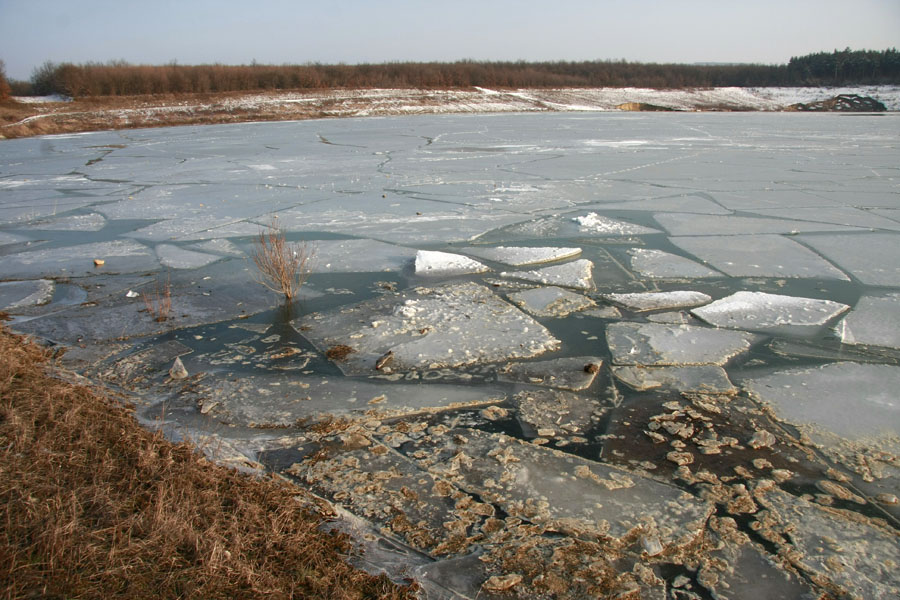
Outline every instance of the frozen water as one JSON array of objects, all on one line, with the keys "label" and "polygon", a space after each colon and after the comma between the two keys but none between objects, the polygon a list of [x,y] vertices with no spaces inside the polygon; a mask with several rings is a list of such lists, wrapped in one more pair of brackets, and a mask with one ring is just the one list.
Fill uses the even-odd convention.
[{"label": "frozen water", "polygon": [[189,248],[203,252],[217,254],[227,256],[239,257],[245,255],[241,250],[227,239],[222,238],[220,239],[212,239],[208,241],[189,246]]},{"label": "frozen water", "polygon": [[894,348],[900,348],[900,294],[890,294],[883,297],[866,296],[860,299],[852,311],[835,327],[844,344],[884,346]]},{"label": "frozen water", "polygon": [[723,365],[732,358],[748,350],[756,336],[746,332],[716,330],[688,325],[671,325],[652,323],[619,322],[610,324],[606,331],[607,342],[612,354],[613,363],[618,365],[669,366],[702,365]]},{"label": "frozen water", "polygon": [[[159,263],[151,250],[144,245],[129,241],[115,240],[116,241],[90,243],[51,249],[41,249],[18,253],[4,258],[4,276],[29,278],[43,275],[52,276],[82,276],[110,271],[118,273],[152,271],[159,268]],[[95,258],[105,260],[105,266],[98,268],[94,263]]]},{"label": "frozen water", "polygon": [[526,437],[561,438],[568,436],[581,435],[593,428],[596,424],[613,405],[611,401],[604,401],[567,392],[545,389],[537,389],[530,391],[523,391],[513,397],[512,402],[516,410],[516,417]]},{"label": "frozen water", "polygon": [[42,280],[0,282],[0,309],[10,310],[34,305],[45,304],[51,300],[54,290],[54,283],[49,280]]},{"label": "frozen water", "polygon": [[721,277],[722,274],[686,258],[665,252],[661,250],[641,248],[634,248],[629,250],[632,269],[641,275],[652,278],[696,278]]},{"label": "frozen water", "polygon": [[697,319],[696,319],[687,312],[678,311],[676,312],[665,312],[652,314],[647,316],[647,320],[654,323],[675,324],[683,324],[696,325],[702,323]]},{"label": "frozen water", "polygon": [[392,359],[388,366],[393,370],[426,369],[472,365],[479,363],[533,357],[558,348],[559,342],[541,325],[482,286],[473,282],[432,288],[416,288],[396,295],[384,296],[330,313],[309,315],[298,320],[306,335],[323,351],[340,344],[354,349],[339,366],[347,373],[373,374],[378,360],[390,351]]},{"label": "frozen water", "polygon": [[170,244],[160,244],[156,246],[156,252],[161,264],[166,267],[177,269],[193,269],[205,266],[222,258],[219,256],[189,250]]},{"label": "frozen water", "polygon": [[706,235],[712,233],[719,235],[778,234],[817,231],[842,231],[853,230],[853,227],[823,223],[817,223],[771,218],[707,215],[679,214],[660,213],[655,215],[655,219],[672,235],[679,236]]},{"label": "frozen water", "polygon": [[461,249],[466,253],[476,257],[513,266],[523,266],[555,261],[578,256],[582,252],[581,248],[526,247],[511,247],[499,246],[497,247],[468,247]]},{"label": "frozen water", "polygon": [[690,307],[705,304],[713,300],[710,296],[701,292],[689,291],[671,291],[667,292],[653,292],[608,294],[601,296],[606,300],[630,310],[639,312],[657,310]]},{"label": "frozen water", "polygon": [[24,229],[66,231],[98,231],[102,229],[106,226],[106,220],[102,215],[95,213],[91,213],[86,215],[76,215],[65,217],[42,219],[37,222],[24,227]]},{"label": "frozen water", "polygon": [[859,235],[853,234],[842,234],[802,236],[800,240],[820,252],[827,258],[848,272],[864,284],[875,286],[887,286],[900,287],[900,233],[864,233]]},{"label": "frozen water", "polygon": [[0,245],[5,245],[22,243],[27,242],[33,239],[33,238],[20,235],[12,234],[4,232],[0,232]]},{"label": "frozen water", "polygon": [[461,255],[445,252],[420,250],[416,253],[415,262],[415,271],[416,275],[435,276],[451,276],[474,273],[482,273],[490,269],[479,262]]},{"label": "frozen water", "polygon": [[717,269],[734,277],[768,277],[813,278],[848,280],[847,276],[818,255],[792,240],[776,235],[765,234],[750,236],[737,240],[733,236],[713,235],[694,237],[677,237],[671,238],[672,243],[710,264]]},{"label": "frozen water", "polygon": [[548,286],[521,291],[508,294],[509,300],[531,314],[540,317],[564,317],[572,313],[586,309],[595,305],[594,301],[582,295],[554,286]]},{"label": "frozen water", "polygon": [[876,211],[868,210],[852,207],[822,207],[812,208],[783,208],[757,209],[753,212],[767,216],[782,219],[807,221],[876,229],[884,229],[896,231],[900,231],[900,224],[895,220],[878,215]]},{"label": "frozen water", "polygon": [[657,230],[647,227],[599,215],[596,213],[588,213],[587,215],[576,217],[573,219],[579,226],[580,232],[601,235],[612,235],[616,236],[629,235],[639,235],[651,233],[659,233]]},{"label": "frozen water", "polygon": [[741,382],[752,395],[771,405],[779,416],[790,422],[815,425],[846,438],[855,439],[900,435],[900,404],[897,399],[896,391],[900,385],[900,368],[886,365],[839,362],[818,367],[790,369],[758,377],[750,377]]},{"label": "frozen water", "polygon": [[693,309],[692,314],[706,322],[717,327],[757,330],[776,330],[786,332],[794,332],[823,326],[830,320],[848,309],[848,305],[826,300],[793,297],[762,292],[753,292],[741,291],[702,307]]},{"label": "frozen water", "polygon": [[324,273],[359,272],[400,272],[416,257],[416,250],[372,240],[353,239],[351,240],[324,240],[307,242],[314,253],[311,263],[312,272]]},{"label": "frozen water", "polygon": [[658,389],[682,392],[695,392],[711,394],[735,394],[738,390],[732,384],[723,368],[716,365],[702,365],[700,366],[668,367],[614,366],[612,370],[614,375],[620,380],[629,386],[639,391]]},{"label": "frozen water", "polygon": [[603,363],[602,358],[591,356],[580,356],[541,361],[535,361],[519,363],[511,363],[498,370],[498,381],[524,383],[558,388],[573,391],[585,390],[592,385]]},{"label": "frozen water", "polygon": [[587,290],[592,290],[594,286],[592,275],[593,263],[586,259],[580,259],[569,263],[528,271],[500,272],[501,277],[514,278],[537,283]]}]

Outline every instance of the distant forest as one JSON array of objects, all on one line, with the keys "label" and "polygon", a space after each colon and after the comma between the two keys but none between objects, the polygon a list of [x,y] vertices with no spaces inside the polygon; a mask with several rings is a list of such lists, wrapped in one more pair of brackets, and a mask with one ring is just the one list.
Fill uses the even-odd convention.
[{"label": "distant forest", "polygon": [[551,62],[496,62],[462,61],[450,63],[419,63],[407,62],[349,65],[306,64],[277,66],[256,64],[235,66],[217,64],[192,66],[172,64],[158,66],[134,65],[122,61],[78,64],[48,62],[35,69],[30,81],[10,81],[13,95],[40,95],[59,94],[73,97],[120,96],[155,94],[206,93],[271,90],[295,90],[381,88],[452,89],[477,86],[490,88],[641,87],[664,89],[683,88],[793,86],[832,86],[862,84],[900,84],[900,53],[895,49],[880,51],[848,50],[824,52],[791,58],[787,65],[731,64],[696,65],[639,63],[623,61]]}]

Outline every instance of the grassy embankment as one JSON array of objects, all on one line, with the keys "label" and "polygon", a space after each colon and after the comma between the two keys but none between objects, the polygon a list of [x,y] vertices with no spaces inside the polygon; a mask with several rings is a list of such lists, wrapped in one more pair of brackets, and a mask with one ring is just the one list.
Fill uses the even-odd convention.
[{"label": "grassy embankment", "polygon": [[141,429],[127,408],[100,392],[51,376],[52,360],[47,351],[0,326],[0,591],[1,598],[249,598],[412,599],[413,591],[354,569],[345,561],[351,548],[348,538],[319,531],[325,516],[300,499],[304,492],[281,481],[251,477],[211,463],[188,444],[170,444],[161,434]]}]

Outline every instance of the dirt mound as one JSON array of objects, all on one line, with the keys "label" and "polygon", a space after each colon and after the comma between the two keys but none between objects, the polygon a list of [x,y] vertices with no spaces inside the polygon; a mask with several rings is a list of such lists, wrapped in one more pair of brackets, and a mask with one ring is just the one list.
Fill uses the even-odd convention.
[{"label": "dirt mound", "polygon": [[788,110],[797,111],[844,112],[882,112],[886,111],[885,105],[881,102],[873,98],[856,94],[842,94],[832,98],[808,103],[799,103],[788,106]]}]

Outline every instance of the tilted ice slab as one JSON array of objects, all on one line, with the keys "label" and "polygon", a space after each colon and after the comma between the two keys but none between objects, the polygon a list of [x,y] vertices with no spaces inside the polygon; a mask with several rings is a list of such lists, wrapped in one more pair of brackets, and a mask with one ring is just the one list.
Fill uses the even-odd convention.
[{"label": "tilted ice slab", "polygon": [[720,273],[689,259],[673,254],[659,250],[642,248],[634,248],[629,250],[632,270],[646,277],[659,279],[668,278],[697,278],[720,277]]},{"label": "tilted ice slab", "polygon": [[601,296],[605,299],[624,308],[637,312],[692,307],[708,303],[713,299],[707,294],[694,291],[672,291],[664,292],[624,293],[608,294]]},{"label": "tilted ice slab", "polygon": [[169,268],[178,269],[192,269],[202,267],[221,259],[221,256],[213,255],[186,249],[170,244],[158,244],[155,249],[158,257],[162,265]]},{"label": "tilted ice slab", "polygon": [[[642,529],[645,537],[654,538],[665,548],[686,544],[698,537],[712,509],[710,505],[674,487],[622,470],[550,449],[523,442],[510,437],[469,429],[456,429],[443,436],[444,446],[437,448],[437,459],[425,459],[431,471],[448,479],[463,489],[499,506],[508,514],[570,534],[607,537],[621,539]],[[428,447],[427,454],[433,456],[434,450]]]},{"label": "tilted ice slab", "polygon": [[576,391],[584,390],[592,385],[603,362],[602,358],[589,356],[581,356],[539,361],[535,361],[509,364],[498,370],[497,377],[499,381],[508,382],[525,383]]},{"label": "tilted ice slab", "polygon": [[778,235],[759,235],[737,238],[730,236],[712,235],[714,236],[680,237],[670,238],[671,242],[725,273],[737,277],[768,277],[813,278],[849,280],[847,276],[817,254],[789,239]]},{"label": "tilted ice slab", "polygon": [[900,287],[900,233],[866,233],[858,235],[846,234],[803,236],[800,239],[820,252],[827,258],[867,285]]},{"label": "tilted ice slab", "polygon": [[387,295],[327,313],[310,314],[295,322],[317,347],[324,350],[336,345],[345,345],[355,349],[339,366],[347,374],[375,374],[375,362],[390,351],[393,359],[385,365],[392,370],[455,367],[520,358],[530,358],[558,348],[560,343],[540,324],[481,285],[470,282],[456,285],[450,284],[433,288],[423,287],[407,290],[397,295]]},{"label": "tilted ice slab", "polygon": [[589,233],[603,235],[640,235],[645,234],[660,233],[658,230],[635,224],[599,215],[596,213],[589,213],[586,215],[573,218],[573,221],[579,225],[579,230],[583,233]]},{"label": "tilted ice slab", "polygon": [[509,300],[531,314],[541,317],[564,317],[574,312],[586,309],[595,305],[594,301],[582,295],[554,286],[547,286],[508,294]]},{"label": "tilted ice slab", "polygon": [[447,252],[419,250],[416,254],[415,261],[415,271],[416,275],[435,276],[452,276],[465,274],[486,272],[490,269],[482,263],[461,255]]},{"label": "tilted ice slab", "polygon": [[0,282],[0,309],[9,310],[48,303],[53,296],[55,286],[52,280],[39,280]]},{"label": "tilted ice slab", "polygon": [[373,240],[353,239],[344,240],[310,241],[307,247],[313,254],[310,264],[312,272],[321,273],[354,272],[397,272],[403,270],[415,255],[415,250]]},{"label": "tilted ice slab", "polygon": [[638,391],[644,391],[656,389],[671,390],[682,392],[697,392],[711,394],[735,394],[738,390],[732,384],[723,368],[717,365],[702,365],[698,366],[670,367],[616,366],[612,368],[613,374],[622,382]]},{"label": "tilted ice slab", "polygon": [[511,247],[499,246],[497,247],[468,247],[461,249],[466,253],[480,258],[513,266],[522,266],[556,261],[577,256],[582,252],[581,248],[535,247]]},{"label": "tilted ice slab", "polygon": [[726,331],[688,325],[669,325],[654,323],[619,322],[607,325],[606,336],[608,345],[615,365],[673,366],[696,365],[724,365],[727,361],[749,349],[756,336],[748,332]]},{"label": "tilted ice slab", "polygon": [[[159,264],[153,252],[144,245],[130,241],[115,240],[107,242],[100,242],[64,247],[24,252],[4,257],[4,277],[32,277],[36,275],[59,275],[78,276],[109,271],[117,273],[150,271],[158,269]],[[95,259],[105,260],[105,265],[98,267],[93,263]]]},{"label": "tilted ice slab", "polygon": [[554,285],[571,288],[589,290],[594,288],[592,277],[593,262],[586,259],[580,259],[569,263],[528,271],[500,272],[501,277],[508,278],[514,278],[549,285]]},{"label": "tilted ice slab", "polygon": [[894,348],[900,348],[900,294],[890,294],[884,297],[874,297],[868,296],[861,298],[852,311],[835,328],[843,343],[847,344],[883,346]]},{"label": "tilted ice slab", "polygon": [[757,330],[777,330],[785,332],[795,332],[823,326],[830,320],[848,309],[848,305],[832,301],[772,294],[761,292],[741,291],[702,307],[693,309],[692,314],[706,322],[717,327]]},{"label": "tilted ice slab", "polygon": [[748,378],[740,382],[753,396],[772,405],[778,416],[793,423],[817,425],[845,438],[857,439],[900,434],[900,403],[896,392],[900,387],[900,367],[884,365],[838,362],[819,367],[783,370],[764,376]]}]

